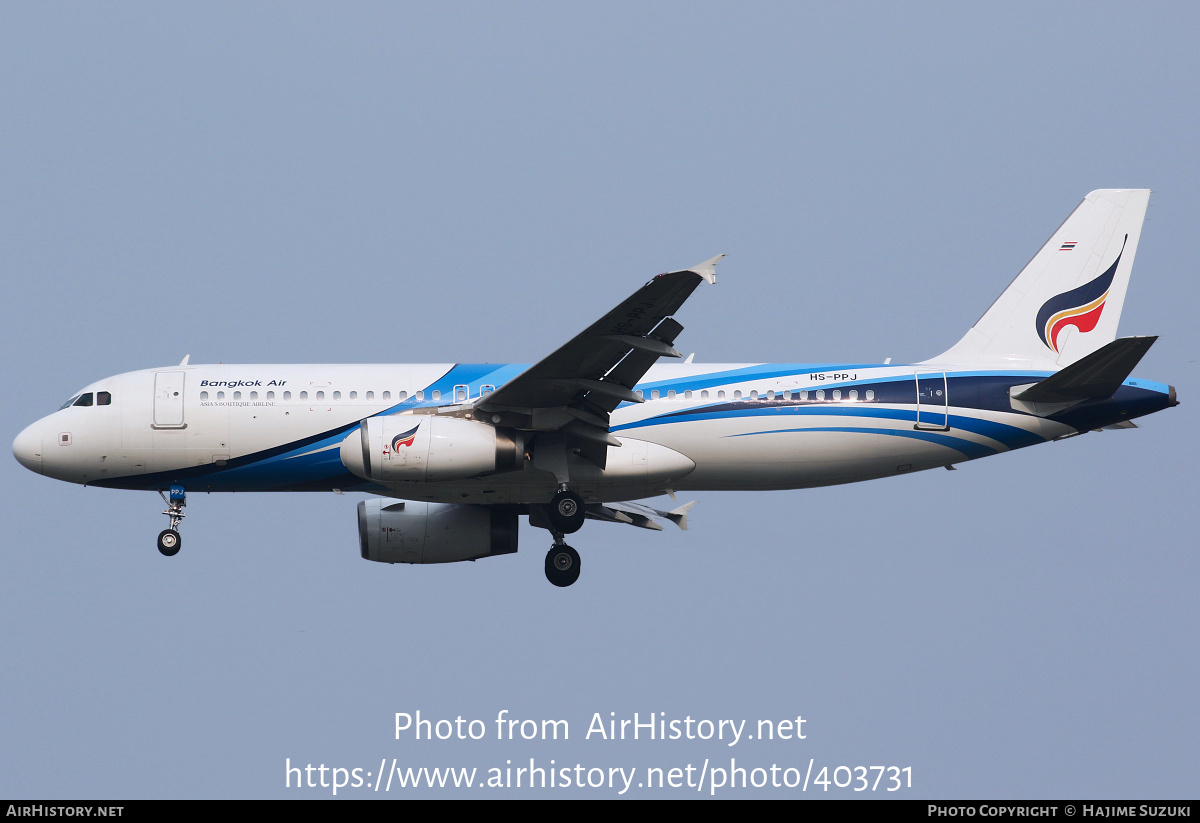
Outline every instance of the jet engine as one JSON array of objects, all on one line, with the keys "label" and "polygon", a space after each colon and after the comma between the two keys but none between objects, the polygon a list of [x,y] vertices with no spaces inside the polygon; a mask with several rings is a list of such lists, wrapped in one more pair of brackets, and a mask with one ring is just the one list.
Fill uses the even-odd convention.
[{"label": "jet engine", "polygon": [[522,469],[524,462],[524,442],[519,432],[507,432],[477,421],[426,415],[389,415],[364,419],[358,430],[351,432],[341,444],[340,455],[343,465],[356,476],[379,482],[460,480],[491,472]]},{"label": "jet engine", "polygon": [[423,564],[457,562],[517,552],[518,516],[516,512],[501,510],[496,507],[371,499],[358,503],[358,525],[362,558],[378,562]]}]

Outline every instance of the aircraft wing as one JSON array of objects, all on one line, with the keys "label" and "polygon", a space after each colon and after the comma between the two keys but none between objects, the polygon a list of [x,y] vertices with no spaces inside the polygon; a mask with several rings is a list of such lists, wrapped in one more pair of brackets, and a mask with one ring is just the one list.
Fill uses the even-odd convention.
[{"label": "aircraft wing", "polygon": [[606,447],[620,443],[608,433],[609,414],[622,401],[643,402],[631,389],[661,356],[680,357],[672,345],[683,327],[671,317],[703,280],[715,284],[715,266],[724,255],[719,255],[692,268],[660,274],[560,348],[475,404],[477,417],[503,425],[534,431],[562,431],[576,441],[585,457],[603,466]]},{"label": "aircraft wing", "polygon": [[667,519],[674,523],[682,530],[688,530],[687,513],[698,501],[691,501],[671,511],[665,511],[635,502],[628,502],[601,504],[588,504],[586,508],[586,516],[592,519],[629,524],[642,528],[661,531],[662,527],[651,518],[657,517]]}]

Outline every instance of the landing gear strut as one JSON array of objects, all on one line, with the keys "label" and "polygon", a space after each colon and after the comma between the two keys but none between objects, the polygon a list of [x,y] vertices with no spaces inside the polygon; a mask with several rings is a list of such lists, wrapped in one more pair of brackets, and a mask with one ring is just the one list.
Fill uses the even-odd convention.
[{"label": "landing gear strut", "polygon": [[550,583],[558,587],[566,587],[571,585],[578,579],[580,572],[580,557],[576,550],[565,543],[562,534],[555,532],[555,544],[546,555],[545,566],[545,574]]},{"label": "landing gear strut", "polygon": [[178,529],[185,515],[182,510],[186,505],[185,487],[175,485],[170,486],[169,498],[160,489],[159,493],[168,507],[162,512],[170,518],[169,528],[162,531],[158,536],[157,542],[158,550],[165,556],[174,556],[179,552],[182,542]]},{"label": "landing gear strut", "polygon": [[548,517],[554,530],[567,534],[574,533],[582,527],[585,519],[585,512],[584,501],[582,497],[566,488],[564,484],[552,499],[548,512]]}]

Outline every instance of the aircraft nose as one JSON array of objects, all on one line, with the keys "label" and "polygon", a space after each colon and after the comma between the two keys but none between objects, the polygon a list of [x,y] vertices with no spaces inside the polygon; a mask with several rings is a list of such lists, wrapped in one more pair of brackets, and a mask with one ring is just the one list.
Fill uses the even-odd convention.
[{"label": "aircraft nose", "polygon": [[12,446],[14,456],[19,463],[28,469],[37,473],[42,473],[42,442],[38,424],[33,424],[24,429],[15,439]]}]

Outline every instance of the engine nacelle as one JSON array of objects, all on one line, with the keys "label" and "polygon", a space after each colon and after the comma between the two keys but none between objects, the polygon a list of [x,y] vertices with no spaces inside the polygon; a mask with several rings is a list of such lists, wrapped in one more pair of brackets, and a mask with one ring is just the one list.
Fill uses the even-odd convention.
[{"label": "engine nacelle", "polygon": [[457,562],[517,552],[518,517],[515,511],[503,511],[494,507],[371,499],[358,503],[358,524],[362,558],[378,562],[423,564]]},{"label": "engine nacelle", "polygon": [[469,420],[431,415],[390,415],[368,418],[341,443],[340,454],[343,465],[356,476],[379,482],[461,480],[490,472],[522,469],[524,461],[524,443],[518,432],[508,433],[487,424]]}]

